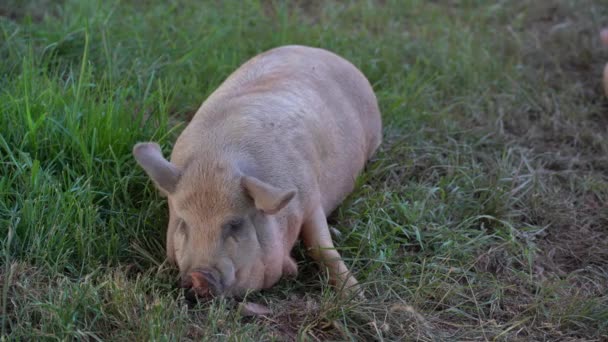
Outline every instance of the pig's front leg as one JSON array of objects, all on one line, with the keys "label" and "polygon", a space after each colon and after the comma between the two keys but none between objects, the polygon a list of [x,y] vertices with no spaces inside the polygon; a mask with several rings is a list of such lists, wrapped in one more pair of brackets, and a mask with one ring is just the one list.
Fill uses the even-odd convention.
[{"label": "pig's front leg", "polygon": [[339,253],[334,246],[331,237],[325,214],[322,208],[318,207],[314,212],[315,213],[304,222],[301,233],[303,241],[309,252],[312,258],[316,260],[321,266],[326,266],[328,270],[330,283],[340,291],[344,290],[348,293],[357,293],[361,298],[364,294],[360,291],[357,280],[351,274],[342,259]]}]

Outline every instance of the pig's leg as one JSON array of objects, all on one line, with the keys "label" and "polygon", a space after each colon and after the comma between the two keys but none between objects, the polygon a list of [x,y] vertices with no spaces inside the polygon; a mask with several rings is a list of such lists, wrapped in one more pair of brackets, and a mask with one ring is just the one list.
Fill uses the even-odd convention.
[{"label": "pig's leg", "polygon": [[304,244],[308,249],[312,258],[321,264],[326,266],[328,270],[330,283],[335,286],[340,290],[343,288],[349,292],[360,292],[357,281],[350,273],[337,250],[334,247],[331,237],[325,214],[322,208],[318,207],[314,212],[313,215],[304,222],[301,233]]}]

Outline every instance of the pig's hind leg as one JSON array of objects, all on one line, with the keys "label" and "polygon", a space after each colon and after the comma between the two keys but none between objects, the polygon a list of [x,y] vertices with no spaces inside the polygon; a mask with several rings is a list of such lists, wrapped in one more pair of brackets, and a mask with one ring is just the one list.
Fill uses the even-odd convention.
[{"label": "pig's hind leg", "polygon": [[327,222],[326,216],[320,205],[314,212],[312,216],[305,221],[302,227],[301,235],[304,243],[308,250],[312,258],[316,260],[320,265],[327,267],[329,275],[330,284],[334,286],[339,290],[344,290],[348,293],[356,293],[360,296],[362,296],[356,279],[351,274],[341,257],[339,253],[335,248],[332,240]]}]

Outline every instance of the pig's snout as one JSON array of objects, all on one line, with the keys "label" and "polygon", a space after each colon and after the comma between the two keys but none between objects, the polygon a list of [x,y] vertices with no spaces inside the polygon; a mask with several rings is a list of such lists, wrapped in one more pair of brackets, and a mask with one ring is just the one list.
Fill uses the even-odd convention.
[{"label": "pig's snout", "polygon": [[190,294],[200,297],[211,297],[220,294],[222,291],[222,286],[218,272],[214,270],[206,268],[200,268],[192,271],[182,277],[181,286],[186,289],[189,289]]}]

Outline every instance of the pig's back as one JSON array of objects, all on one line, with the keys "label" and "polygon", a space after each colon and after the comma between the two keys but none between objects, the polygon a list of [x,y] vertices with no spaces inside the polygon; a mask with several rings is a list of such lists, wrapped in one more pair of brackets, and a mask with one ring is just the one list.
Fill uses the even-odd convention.
[{"label": "pig's back", "polygon": [[381,142],[381,118],[374,93],[366,78],[350,63],[334,54],[324,50],[299,46],[287,46],[274,49],[253,58],[232,74],[203,105],[187,129],[194,134],[203,134],[201,143],[235,151],[249,159],[253,163],[256,176],[277,186],[297,186],[303,198],[318,195],[325,211],[328,215],[353,189],[356,176]]}]

